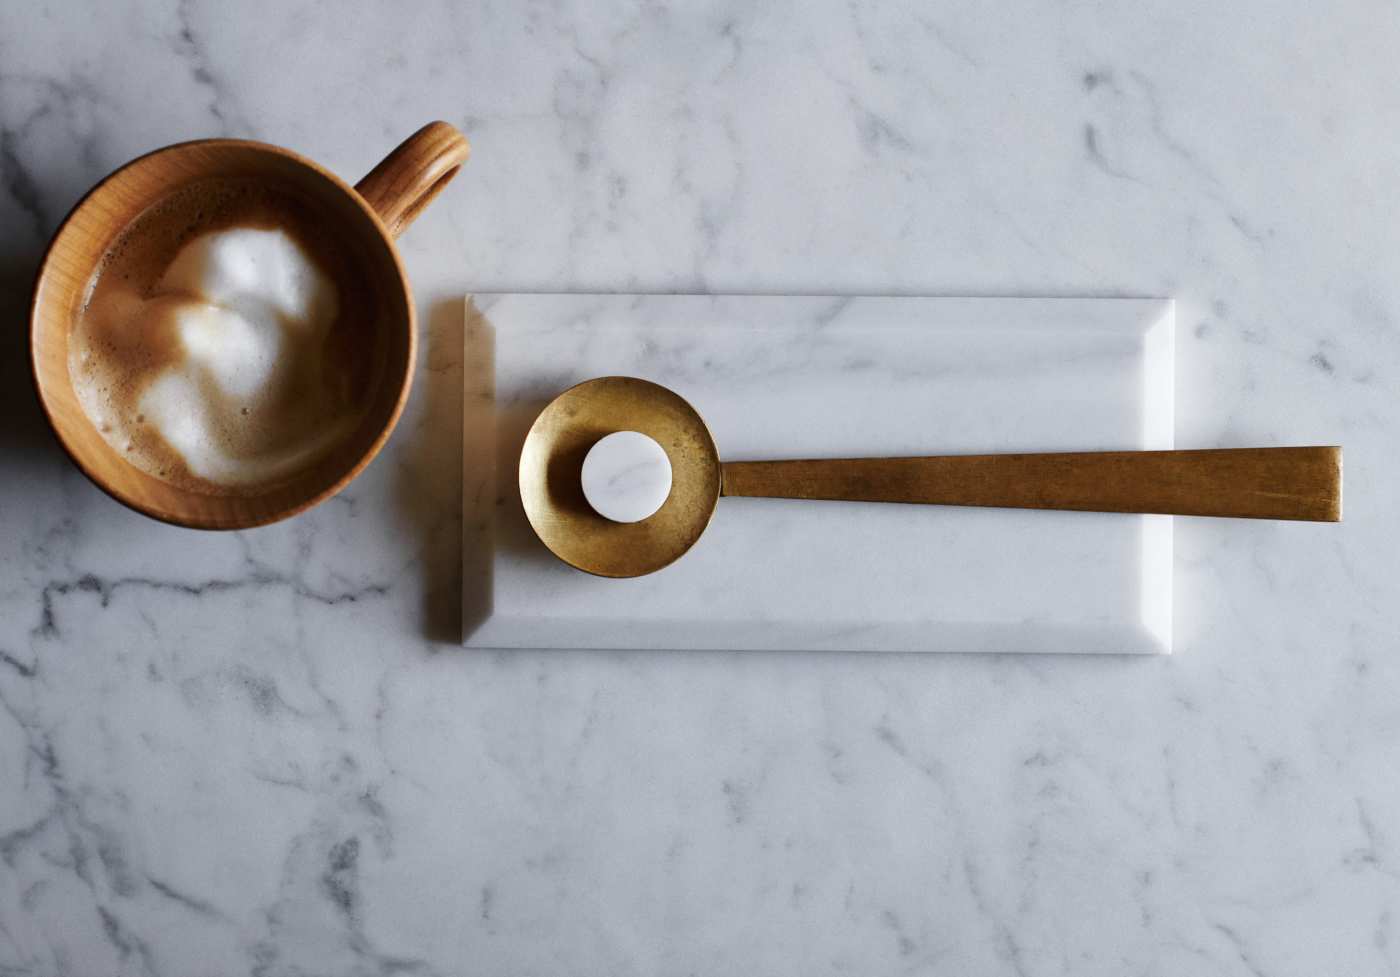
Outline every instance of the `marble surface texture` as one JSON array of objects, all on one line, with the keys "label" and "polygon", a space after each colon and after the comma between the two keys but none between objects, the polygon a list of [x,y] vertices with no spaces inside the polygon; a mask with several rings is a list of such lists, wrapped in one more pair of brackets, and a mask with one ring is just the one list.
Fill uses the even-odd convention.
[{"label": "marble surface texture", "polygon": [[[1105,3],[307,3],[73,2],[0,4],[0,740],[0,974],[1081,974],[1382,975],[1400,971],[1400,596],[1399,551],[1400,379],[1400,8],[1367,0]],[[1168,295],[1178,298],[1177,444],[1345,443],[1348,520],[1321,538],[1276,523],[1177,523],[1175,656],[1137,658],[514,652],[484,655],[459,648],[462,294],[519,290]],[[121,510],[71,469],[45,431],[28,385],[21,323],[27,286],[45,241],[77,196],[115,166],[162,143],[212,134],[251,136],[299,148],[353,179],[414,125],[438,116],[463,126],[476,150],[461,178],[401,241],[423,316],[422,367],[410,407],[387,451],[347,493],[300,519],[256,532],[210,536],[165,528]]]},{"label": "marble surface texture", "polygon": [[[671,493],[673,473],[666,451],[656,440],[633,430],[618,430],[603,437],[588,450],[579,471],[579,484],[586,502],[594,512],[609,520],[620,523],[635,523],[653,516],[666,502]],[[477,459],[467,458],[464,438],[464,473]],[[464,346],[464,359],[469,353]]]},{"label": "marble surface texture", "polygon": [[1173,304],[1163,299],[1124,299],[478,293],[468,299],[464,340],[463,629],[469,647],[902,652],[1163,653],[1172,647],[1173,518],[1165,516],[722,498],[695,546],[660,572],[623,580],[593,578],[552,557],[532,529],[520,496],[520,456],[529,426],[557,393],[590,378],[620,374],[648,379],[678,393],[701,415],[724,461],[1037,451],[1164,449],[1173,447]]}]

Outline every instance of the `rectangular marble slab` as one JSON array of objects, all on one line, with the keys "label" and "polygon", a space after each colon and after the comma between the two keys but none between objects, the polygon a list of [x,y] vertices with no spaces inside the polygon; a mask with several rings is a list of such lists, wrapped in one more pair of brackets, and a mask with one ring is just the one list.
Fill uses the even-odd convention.
[{"label": "rectangular marble slab", "polygon": [[584,379],[609,374],[637,375],[670,387],[689,400],[707,421],[726,460],[1023,451],[1162,449],[1173,447],[1173,307],[1169,300],[535,294],[480,294],[467,301],[464,480],[464,643],[478,648],[741,649],[1062,653],[1164,653],[1172,647],[1172,521],[1170,517],[723,498],[710,526],[694,549],[665,571],[632,580],[599,579],[564,566],[537,541],[524,517],[514,476],[521,443],[535,415],[555,394]]}]

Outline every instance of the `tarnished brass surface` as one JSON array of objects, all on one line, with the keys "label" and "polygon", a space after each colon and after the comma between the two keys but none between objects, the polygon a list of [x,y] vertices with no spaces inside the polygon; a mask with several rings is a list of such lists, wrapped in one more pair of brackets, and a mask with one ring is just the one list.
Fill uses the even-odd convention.
[{"label": "tarnished brass surface", "polygon": [[728,462],[723,465],[722,495],[730,496],[885,502],[1324,521],[1341,520],[1341,448],[1328,446],[1162,451],[1138,451],[750,462]]},{"label": "tarnished brass surface", "polygon": [[[604,577],[632,577],[659,570],[684,554],[705,530],[721,495],[799,499],[909,503],[1327,521],[1342,519],[1342,449],[1334,446],[1163,451],[1134,451],[739,462],[721,463],[715,443],[699,414],[676,393],[649,381],[625,377],[608,377],[580,383],[551,402],[535,421],[525,441],[519,467],[520,490],[527,518],[542,541],[565,563]],[[585,454],[601,437],[619,430],[634,430],[650,436],[665,448],[674,472],[671,494],[658,513],[638,523],[614,523],[595,513],[583,497],[580,474]]]},{"label": "tarnished brass surface", "polygon": [[[519,470],[519,484],[525,513],[538,536],[560,559],[581,570],[607,577],[633,577],[659,570],[687,552],[707,526],[719,497],[720,469],[717,448],[703,420],[687,402],[664,387],[636,378],[608,377],[584,382],[564,392],[547,406],[531,427],[523,446]],[[662,508],[642,522],[624,524],[609,521],[592,510],[581,492],[581,467],[588,450],[603,436],[621,430],[634,430],[653,438],[665,449],[672,465],[672,490]]]}]

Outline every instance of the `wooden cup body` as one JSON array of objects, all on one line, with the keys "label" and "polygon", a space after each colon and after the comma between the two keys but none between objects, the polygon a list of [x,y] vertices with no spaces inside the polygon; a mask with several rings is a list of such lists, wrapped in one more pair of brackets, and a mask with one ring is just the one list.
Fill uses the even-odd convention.
[{"label": "wooden cup body", "polygon": [[[138,158],[106,178],[75,206],[50,244],[35,283],[30,325],[32,368],[41,405],[65,450],[94,483],[123,504],[162,521],[191,528],[234,529],[266,524],[297,514],[338,492],[371,461],[388,438],[404,406],[411,386],[416,350],[415,313],[408,282],[389,227],[356,190],[314,162],[282,148],[251,141],[218,139],[177,144]],[[369,281],[374,327],[381,332],[379,380],[360,426],[327,456],[286,482],[259,494],[206,494],[177,487],[139,470],[101,436],[85,413],[72,386],[69,370],[69,341],[86,292],[105,252],[125,228],[149,207],[190,183],[227,178],[253,179],[290,192],[310,203],[344,237]],[[461,158],[465,159],[465,141],[452,129],[461,146]]]}]

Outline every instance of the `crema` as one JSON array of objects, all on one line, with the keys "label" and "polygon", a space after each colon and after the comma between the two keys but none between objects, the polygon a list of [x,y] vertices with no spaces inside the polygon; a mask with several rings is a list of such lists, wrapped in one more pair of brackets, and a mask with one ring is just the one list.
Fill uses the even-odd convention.
[{"label": "crema", "polygon": [[95,274],[70,344],[69,371],[84,411],[109,443],[147,473],[185,487],[208,491],[257,491],[282,482],[320,459],[358,426],[373,383],[375,331],[357,318],[371,304],[358,294],[351,258],[318,232],[315,218],[296,201],[256,187],[223,181],[212,186],[188,188],[137,219],[117,240]]}]

